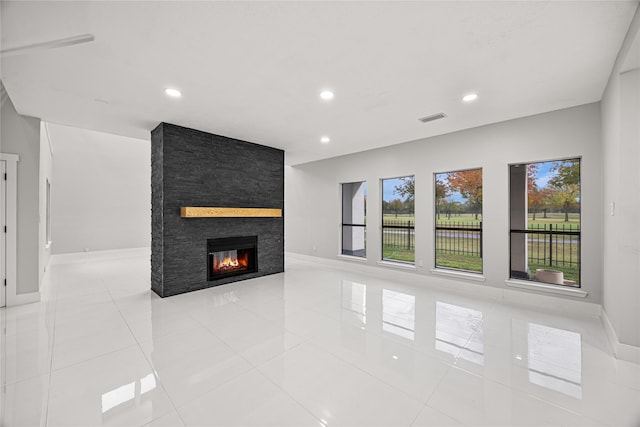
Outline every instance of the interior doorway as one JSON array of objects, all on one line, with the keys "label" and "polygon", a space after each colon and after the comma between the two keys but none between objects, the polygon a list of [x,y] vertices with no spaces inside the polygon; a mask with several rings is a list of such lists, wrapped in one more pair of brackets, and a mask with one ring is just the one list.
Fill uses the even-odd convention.
[{"label": "interior doorway", "polygon": [[17,303],[16,297],[17,277],[17,168],[19,156],[15,154],[10,154],[0,153],[0,306],[13,305]]}]

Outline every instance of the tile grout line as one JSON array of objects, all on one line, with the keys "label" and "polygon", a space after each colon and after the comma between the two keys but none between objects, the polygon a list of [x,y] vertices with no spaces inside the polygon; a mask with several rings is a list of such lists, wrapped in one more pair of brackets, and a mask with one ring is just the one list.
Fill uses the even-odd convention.
[{"label": "tile grout line", "polygon": [[[142,348],[137,338],[131,329],[129,324],[124,317],[120,308],[116,302],[110,289],[108,287],[107,290],[111,298],[111,299],[127,327],[135,342],[135,346],[139,349],[148,365],[161,387],[167,398],[171,404],[173,410],[177,415],[183,425],[185,425],[184,421],[180,415],[175,404],[171,398],[153,365]],[[159,416],[150,420],[142,425],[143,426],[152,422],[166,415],[170,414],[170,411],[165,414]]]},{"label": "tile grout line", "polygon": [[[49,378],[47,390],[45,410],[44,413],[44,427],[48,426],[49,418],[48,420],[49,411],[49,407],[51,395],[51,391],[53,376],[53,359],[55,344],[55,332],[57,320],[57,306],[59,289],[55,289],[55,297],[53,309],[53,314],[51,338],[51,343],[49,359]],[[45,287],[49,285],[49,283],[45,283]],[[49,272],[45,273],[49,275]]]},{"label": "tile grout line", "polygon": [[[262,372],[258,367],[255,368],[259,375],[260,375],[277,388],[311,416],[319,422],[324,426],[327,426],[327,422],[319,418],[308,408],[300,402],[286,390],[276,383],[269,377]],[[279,357],[294,349],[299,347],[302,343],[269,360],[271,361],[278,357]],[[266,364],[269,362],[264,362],[262,366]]]}]

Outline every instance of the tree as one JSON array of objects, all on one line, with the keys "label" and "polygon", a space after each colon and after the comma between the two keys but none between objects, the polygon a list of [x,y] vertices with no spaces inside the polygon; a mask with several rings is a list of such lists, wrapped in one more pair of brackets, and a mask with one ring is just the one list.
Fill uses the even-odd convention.
[{"label": "tree", "polygon": [[547,188],[540,189],[536,186],[533,190],[529,192],[528,197],[528,205],[529,209],[533,214],[533,220],[536,221],[536,214],[539,209],[545,209],[545,215],[546,211],[545,207],[549,202],[551,198],[552,191]]},{"label": "tree", "polygon": [[403,201],[403,210],[409,212],[415,212],[415,203],[414,199],[410,199],[408,198]]},{"label": "tree", "polygon": [[476,169],[464,171],[448,173],[448,180],[451,189],[460,193],[463,197],[467,199],[467,205],[475,214],[475,219],[478,219],[478,215],[482,210],[482,169]]},{"label": "tree", "polygon": [[447,182],[436,177],[435,186],[435,195],[436,209],[437,219],[440,219],[440,215],[442,208],[443,203],[445,203],[445,199],[450,196],[450,190],[449,186]]},{"label": "tree", "polygon": [[537,185],[537,180],[538,164],[534,163],[527,165],[527,192],[530,193],[539,187]]},{"label": "tree", "polygon": [[580,195],[580,163],[579,159],[563,160],[555,163],[551,170],[556,174],[549,180],[549,184],[553,189],[552,202],[557,206],[565,213],[565,222],[569,221],[568,213],[571,208],[577,205]]},{"label": "tree", "polygon": [[527,165],[527,190],[528,210],[533,213],[533,220],[536,221],[536,214],[539,209],[544,209],[544,216],[546,219],[546,206],[550,199],[552,191],[547,188],[539,188],[537,182],[537,176],[539,165],[534,163]]},{"label": "tree", "polygon": [[451,215],[453,214],[460,213],[463,209],[459,201],[445,201],[443,205],[443,211],[447,216],[448,219],[451,219]]},{"label": "tree", "polygon": [[395,215],[396,219],[398,215],[398,212],[402,210],[404,206],[403,202],[399,199],[395,199],[388,203],[388,209],[392,211],[394,211]]},{"label": "tree", "polygon": [[403,182],[402,184],[395,186],[395,191],[401,195],[405,200],[413,201],[415,198],[415,176],[410,176],[401,178]]}]

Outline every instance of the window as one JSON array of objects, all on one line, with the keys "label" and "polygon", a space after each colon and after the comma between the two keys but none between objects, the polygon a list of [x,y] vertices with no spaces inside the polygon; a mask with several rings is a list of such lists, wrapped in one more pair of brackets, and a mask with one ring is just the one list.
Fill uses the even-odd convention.
[{"label": "window", "polygon": [[382,259],[387,260],[411,263],[415,263],[415,217],[414,213],[415,197],[415,180],[414,176],[401,177],[382,180]]},{"label": "window", "polygon": [[342,183],[342,247],[341,254],[346,255],[366,258],[366,182],[355,182],[351,183]]},{"label": "window", "polygon": [[483,192],[482,169],[474,169],[435,174],[435,268],[455,269],[477,273],[482,273],[483,269],[482,254],[482,198]]},{"label": "window", "polygon": [[580,207],[580,159],[568,159],[563,160],[510,165],[510,278],[530,280],[564,286],[580,287],[580,242],[581,230]]}]

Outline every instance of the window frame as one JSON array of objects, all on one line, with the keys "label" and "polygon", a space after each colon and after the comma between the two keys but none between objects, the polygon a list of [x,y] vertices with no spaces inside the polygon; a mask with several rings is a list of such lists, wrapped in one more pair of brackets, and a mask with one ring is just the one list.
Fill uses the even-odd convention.
[{"label": "window frame", "polygon": [[[433,223],[433,248],[434,252],[433,255],[434,269],[451,272],[476,275],[482,277],[484,273],[484,204],[482,204],[480,213],[481,217],[478,228],[470,228],[438,227],[438,207],[436,197],[437,176],[445,174],[471,171],[480,170],[482,178],[482,190],[484,199],[484,166],[473,167],[437,172],[433,172],[433,197],[434,207],[433,212],[434,216]],[[438,241],[437,234],[439,229],[451,230],[452,231],[459,230],[475,231],[479,233],[479,242],[478,246],[481,265],[481,271],[438,265]]]},{"label": "window frame", "polygon": [[[380,262],[387,263],[396,263],[403,266],[416,266],[415,251],[416,247],[416,243],[415,239],[416,235],[415,195],[415,188],[414,191],[414,200],[413,215],[414,217],[413,226],[385,226],[384,221],[384,181],[397,179],[410,178],[412,177],[414,181],[414,189],[416,182],[416,176],[415,172],[410,174],[399,175],[379,179],[380,187],[380,201],[379,205],[380,219]],[[385,227],[390,228],[408,229],[410,231],[409,235],[413,236],[413,253],[414,261],[407,261],[384,257],[384,237]],[[410,240],[410,236],[409,241],[409,246],[411,246]]]},{"label": "window frame", "polygon": [[[526,283],[548,285],[561,289],[582,290],[582,261],[583,255],[582,251],[583,247],[582,242],[582,184],[583,180],[582,176],[582,167],[583,161],[582,156],[568,156],[570,157],[553,158],[551,159],[509,163],[507,169],[507,179],[509,191],[508,208],[509,240],[509,247],[508,280],[514,280]],[[511,227],[513,211],[511,205],[512,190],[511,175],[511,168],[517,165],[527,167],[532,164],[536,164],[556,162],[566,162],[569,161],[576,161],[580,164],[579,171],[579,181],[578,185],[579,191],[578,200],[579,223],[578,231],[567,231],[553,232],[552,230],[539,232],[537,229],[532,233],[528,223],[529,208],[527,205],[527,230],[515,229]],[[547,235],[558,235],[577,236],[577,242],[578,246],[577,255],[577,280],[575,285],[559,284],[534,280],[533,275],[529,272],[530,278],[518,277],[513,276],[513,241],[512,236],[514,233],[519,234],[539,234],[544,236],[545,239]],[[527,253],[527,270],[529,266],[529,257]],[[553,268],[553,264],[548,267]]]},{"label": "window frame", "polygon": [[[341,212],[340,215],[341,219],[340,236],[340,248],[339,250],[340,256],[351,257],[362,259],[367,259],[366,241],[367,229],[366,221],[367,203],[367,183],[366,179],[361,181],[341,182],[340,185],[340,198],[341,202],[340,207]],[[345,222],[344,190],[344,185],[351,185],[353,184],[364,184],[364,220],[362,224],[353,223],[353,221]],[[345,227],[360,227],[364,228],[364,256],[344,253],[344,240],[345,232],[344,234]]]}]

